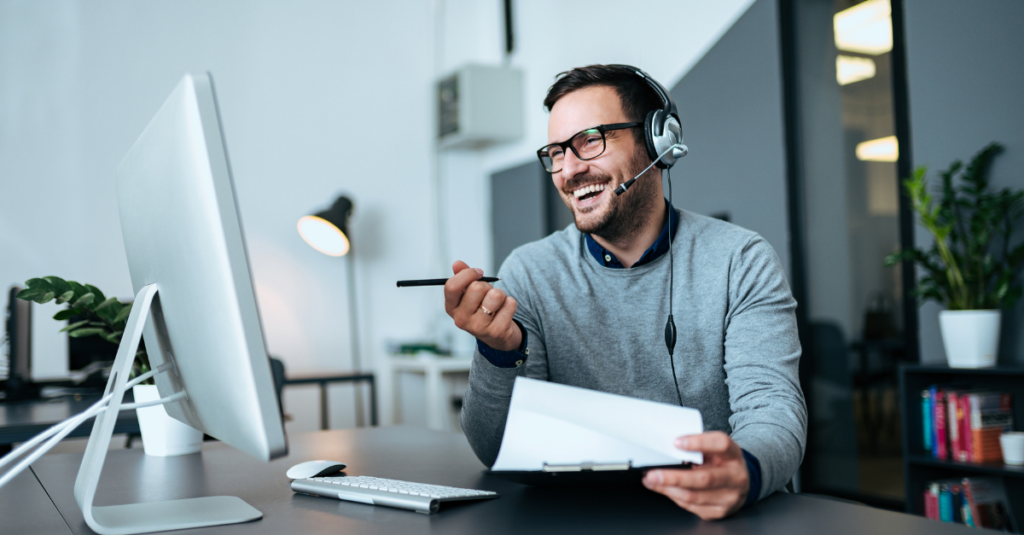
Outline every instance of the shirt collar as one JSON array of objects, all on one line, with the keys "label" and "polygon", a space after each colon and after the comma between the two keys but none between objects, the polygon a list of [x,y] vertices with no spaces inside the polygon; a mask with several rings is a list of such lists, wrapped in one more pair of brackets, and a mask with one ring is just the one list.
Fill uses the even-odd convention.
[{"label": "shirt collar", "polygon": [[[638,261],[631,267],[638,267],[656,260],[669,250],[669,228],[673,237],[676,235],[678,226],[678,214],[666,199],[665,203],[669,211],[669,217],[660,234],[651,247],[647,249]],[[616,258],[614,254],[602,247],[589,233],[585,237],[587,247],[592,256],[604,267],[621,269],[625,266]]]}]

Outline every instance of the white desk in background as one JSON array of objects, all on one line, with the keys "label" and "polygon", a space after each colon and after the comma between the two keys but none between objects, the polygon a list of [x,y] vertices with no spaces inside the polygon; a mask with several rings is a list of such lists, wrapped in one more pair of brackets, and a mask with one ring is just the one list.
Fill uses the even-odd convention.
[{"label": "white desk in background", "polygon": [[382,419],[382,425],[401,423],[399,413],[402,401],[399,373],[413,373],[422,374],[425,379],[425,398],[426,426],[431,429],[446,431],[451,429],[449,412],[451,406],[449,393],[445,387],[444,374],[459,374],[467,377],[473,360],[467,356],[440,357],[427,352],[411,356],[387,355],[383,360],[380,371],[380,380]]}]

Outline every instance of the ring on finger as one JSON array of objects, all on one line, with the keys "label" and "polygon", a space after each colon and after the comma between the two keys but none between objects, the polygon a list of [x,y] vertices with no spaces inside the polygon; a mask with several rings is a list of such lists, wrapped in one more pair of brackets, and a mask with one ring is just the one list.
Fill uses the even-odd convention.
[{"label": "ring on finger", "polygon": [[482,306],[480,306],[479,309],[481,311],[486,315],[491,316],[495,313]]}]

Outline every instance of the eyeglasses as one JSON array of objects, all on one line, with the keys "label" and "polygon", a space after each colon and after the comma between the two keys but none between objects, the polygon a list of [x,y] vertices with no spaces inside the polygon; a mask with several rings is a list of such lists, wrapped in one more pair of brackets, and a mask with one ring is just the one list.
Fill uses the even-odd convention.
[{"label": "eyeglasses", "polygon": [[601,125],[586,129],[572,136],[568,141],[550,144],[537,151],[538,156],[545,169],[550,173],[556,173],[561,170],[564,159],[566,148],[570,149],[578,159],[585,161],[594,159],[602,155],[606,147],[606,132],[610,131],[634,128],[644,123],[638,122]]}]

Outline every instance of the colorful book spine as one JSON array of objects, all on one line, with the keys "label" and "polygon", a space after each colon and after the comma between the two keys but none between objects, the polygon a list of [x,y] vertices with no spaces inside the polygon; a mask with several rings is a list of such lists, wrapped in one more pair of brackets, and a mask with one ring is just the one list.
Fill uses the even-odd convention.
[{"label": "colorful book spine", "polygon": [[972,447],[970,460],[974,462],[1002,462],[1002,452],[999,438],[1002,433],[1012,430],[1012,424],[1013,420],[1010,393],[978,393],[970,395],[970,418]]},{"label": "colorful book spine", "polygon": [[947,404],[945,398],[946,391],[938,388],[933,395],[934,403],[934,411],[933,424],[936,430],[935,437],[935,458],[944,460],[949,458],[948,445],[947,425],[948,421],[947,416]]},{"label": "colorful book spine", "polygon": [[949,486],[948,484],[941,484],[939,491],[939,519],[944,522],[953,522],[953,510],[952,497]]},{"label": "colorful book spine", "polygon": [[961,454],[960,426],[957,417],[957,411],[959,404],[959,392],[954,390],[946,392],[947,430],[950,449],[950,458],[954,460],[960,460]]},{"label": "colorful book spine", "polygon": [[976,527],[976,526],[973,520],[969,506],[965,497],[960,509],[962,514],[962,523],[970,527]]},{"label": "colorful book spine", "polygon": [[1016,532],[1016,524],[1002,477],[971,477],[964,480],[969,493],[968,499],[971,519],[975,526],[1003,531]]},{"label": "colorful book spine", "polygon": [[925,489],[924,494],[925,516],[930,519],[936,520],[940,520],[939,511],[939,483],[932,483]]},{"label": "colorful book spine", "polygon": [[964,523],[963,512],[963,488],[961,484],[956,483],[950,485],[951,504],[952,508],[953,520],[954,523]]},{"label": "colorful book spine", "polygon": [[978,527],[976,519],[977,515],[977,510],[969,477],[962,480],[963,492],[963,511],[964,523],[971,527]]},{"label": "colorful book spine", "polygon": [[923,436],[923,443],[925,451],[933,452],[933,444],[932,413],[931,394],[930,390],[923,390],[921,393],[922,403],[921,401]]},{"label": "colorful book spine", "polygon": [[957,414],[959,427],[962,453],[962,458],[957,459],[961,461],[970,461],[973,456],[973,442],[971,434],[970,417],[970,395],[961,395],[959,398],[959,405]]},{"label": "colorful book spine", "polygon": [[932,436],[931,441],[931,451],[934,457],[938,455],[937,427],[935,424],[935,409],[936,403],[935,403],[938,390],[936,386],[932,385],[929,390],[930,391],[929,402],[929,410]]}]

